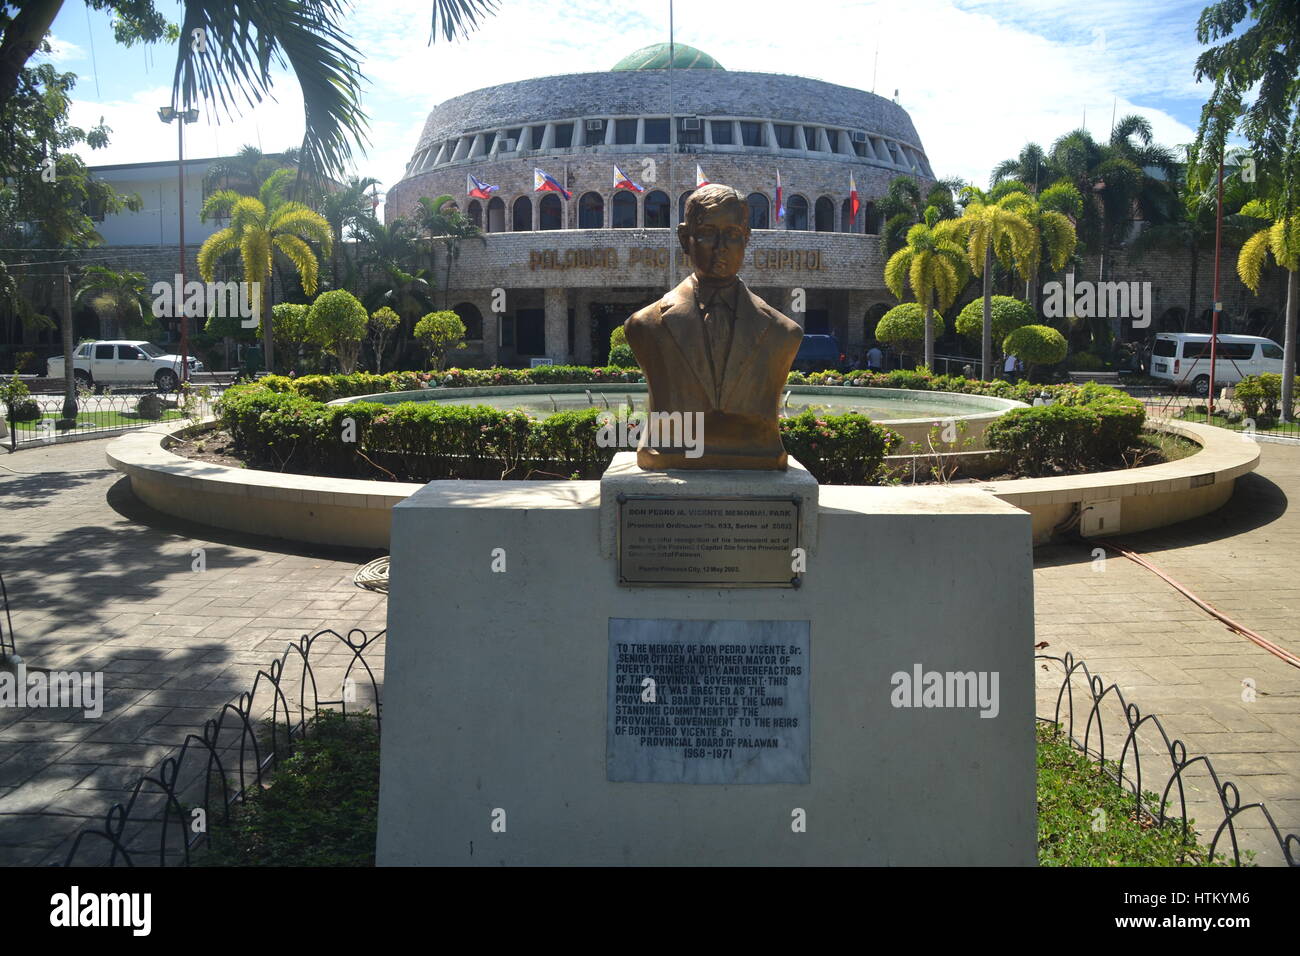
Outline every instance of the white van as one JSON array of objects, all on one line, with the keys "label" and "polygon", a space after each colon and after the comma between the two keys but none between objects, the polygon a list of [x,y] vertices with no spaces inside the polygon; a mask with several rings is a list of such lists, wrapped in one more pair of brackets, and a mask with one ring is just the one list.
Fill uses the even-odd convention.
[{"label": "white van", "polygon": [[[1190,387],[1199,396],[1208,395],[1210,382],[1210,335],[1205,333],[1158,333],[1153,344],[1150,365],[1150,377],[1172,381],[1179,388]],[[1233,385],[1245,376],[1266,373],[1281,374],[1283,369],[1283,349],[1273,340],[1258,336],[1219,334],[1215,351],[1215,385]]]}]

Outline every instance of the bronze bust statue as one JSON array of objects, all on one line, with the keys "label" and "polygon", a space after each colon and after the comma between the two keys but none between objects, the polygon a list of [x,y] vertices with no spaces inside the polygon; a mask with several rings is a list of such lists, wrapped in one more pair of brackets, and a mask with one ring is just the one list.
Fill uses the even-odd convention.
[{"label": "bronze bust statue", "polygon": [[693,457],[679,449],[651,446],[649,429],[643,431],[636,458],[640,468],[652,470],[672,468],[782,470],[788,465],[778,426],[780,399],[803,333],[801,327],[752,293],[738,277],[750,235],[746,198],[732,187],[712,183],[694,191],[687,200],[683,223],[678,225],[678,238],[694,273],[659,300],[635,313],[625,323],[626,339],[647,379],[650,413],[700,413],[703,452]]}]

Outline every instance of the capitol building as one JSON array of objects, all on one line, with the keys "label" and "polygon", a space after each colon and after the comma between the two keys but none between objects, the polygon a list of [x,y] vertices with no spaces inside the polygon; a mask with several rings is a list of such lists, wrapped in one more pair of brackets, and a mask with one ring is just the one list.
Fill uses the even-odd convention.
[{"label": "capitol building", "polygon": [[[440,264],[436,278],[469,330],[469,352],[459,352],[456,364],[603,363],[611,330],[686,276],[688,267],[674,235],[687,197],[702,179],[732,186],[747,196],[752,235],[741,277],[753,290],[813,333],[833,333],[847,352],[856,355],[879,316],[896,301],[884,287],[878,202],[895,176],[913,176],[925,189],[934,176],[915,126],[900,105],[872,93],[797,76],[728,71],[705,53],[677,43],[670,68],[667,43],[634,52],[605,72],[544,77],[481,89],[443,102],[432,109],[403,177],[387,194],[385,218],[414,217],[420,197],[453,196],[459,208],[484,231],[483,239],[462,240],[448,272]],[[497,188],[481,199],[469,195],[475,181]],[[641,190],[615,187],[615,167]],[[549,191],[537,191],[538,169],[555,183]],[[785,215],[776,215],[778,174]],[[851,182],[860,201],[854,215]]]}]

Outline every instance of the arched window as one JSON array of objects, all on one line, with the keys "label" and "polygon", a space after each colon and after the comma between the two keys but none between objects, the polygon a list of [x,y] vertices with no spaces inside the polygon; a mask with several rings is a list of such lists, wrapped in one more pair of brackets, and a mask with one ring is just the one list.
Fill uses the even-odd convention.
[{"label": "arched window", "polygon": [[747,202],[749,213],[749,225],[751,229],[770,229],[770,202],[766,194],[756,192],[748,195]]},{"label": "arched window", "polygon": [[465,340],[470,341],[475,341],[483,339],[483,323],[480,311],[473,303],[463,302],[454,306],[453,311],[459,316],[466,327]]},{"label": "arched window", "polygon": [[785,221],[787,230],[809,230],[808,201],[799,195],[793,195],[787,200]]},{"label": "arched window", "polygon": [[832,200],[824,196],[815,201],[815,231],[824,232],[834,231],[834,206]]},{"label": "arched window", "polygon": [[505,208],[504,201],[499,197],[493,197],[489,202],[487,208],[487,226],[486,231],[493,233],[505,231]]},{"label": "arched window", "polygon": [[604,227],[604,201],[602,196],[595,192],[587,192],[580,197],[579,204],[579,220],[578,227],[582,229],[596,229]]},{"label": "arched window", "polygon": [[677,223],[685,222],[685,207],[689,197],[693,194],[694,190],[688,190],[680,195],[679,199]]},{"label": "arched window", "polygon": [[879,234],[880,230],[880,218],[877,212],[874,202],[867,202],[863,208],[863,229],[868,234]]},{"label": "arched window", "polygon": [[560,197],[553,192],[547,194],[542,198],[539,209],[539,229],[544,230],[557,230],[562,228],[563,222],[563,210]]},{"label": "arched window", "polygon": [[842,204],[841,213],[841,231],[850,233],[857,232],[857,225],[853,216],[851,199],[845,199]]},{"label": "arched window", "polygon": [[618,190],[614,194],[611,202],[612,220],[610,225],[614,228],[636,228],[637,204],[634,194],[625,190]]},{"label": "arched window", "polygon": [[468,217],[473,224],[477,227],[482,227],[482,211],[480,202],[477,199],[469,203],[468,212]]},{"label": "arched window", "polygon": [[663,191],[655,190],[646,194],[644,202],[645,206],[644,213],[644,224],[646,228],[669,228],[669,198]]},{"label": "arched window", "polygon": [[532,231],[532,203],[529,196],[519,196],[513,204],[513,231]]}]

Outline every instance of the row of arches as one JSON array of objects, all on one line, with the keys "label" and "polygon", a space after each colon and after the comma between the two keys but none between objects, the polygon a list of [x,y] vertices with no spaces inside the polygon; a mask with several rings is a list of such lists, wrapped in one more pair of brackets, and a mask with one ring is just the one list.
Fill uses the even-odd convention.
[{"label": "row of arches", "polygon": [[[610,199],[595,191],[584,192],[577,200],[576,224],[567,224],[568,228],[590,229],[611,228],[667,228],[683,220],[688,191],[679,195],[677,217],[671,217],[669,196],[663,190],[650,190],[642,196],[626,190],[616,190]],[[566,228],[564,203],[556,193],[544,193],[536,204],[529,194],[519,196],[511,202],[509,223],[506,216],[507,206],[502,197],[494,197],[485,205],[478,199],[471,200],[466,211],[470,220],[486,232],[553,230]],[[845,199],[838,204],[828,196],[821,196],[811,203],[804,195],[796,193],[785,199],[784,229],[790,230],[878,234],[880,226],[880,217],[873,202],[862,203],[856,217],[852,216],[851,200]],[[766,193],[752,192],[746,198],[751,229],[772,229],[776,217],[771,198]]]}]

